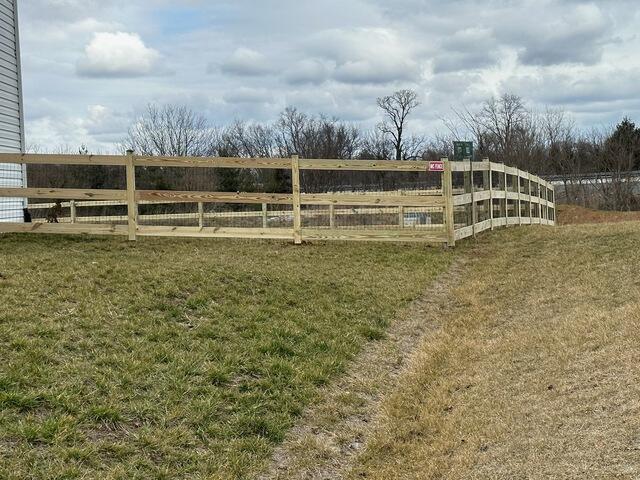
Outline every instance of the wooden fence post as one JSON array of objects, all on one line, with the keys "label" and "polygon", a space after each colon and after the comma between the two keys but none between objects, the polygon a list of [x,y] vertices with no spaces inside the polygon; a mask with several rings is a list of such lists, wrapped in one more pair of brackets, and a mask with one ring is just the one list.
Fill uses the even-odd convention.
[{"label": "wooden fence post", "polygon": [[447,235],[447,244],[450,248],[455,246],[455,224],[453,198],[452,166],[448,159],[443,159],[445,164],[445,168],[442,179],[443,196],[445,201],[444,216],[444,222]]},{"label": "wooden fence post", "polygon": [[493,186],[493,178],[492,163],[488,158],[489,164],[488,176],[489,192],[489,196],[490,198],[489,203],[489,207],[491,231],[495,230],[494,229],[494,209]]},{"label": "wooden fence post", "polygon": [[518,168],[517,173],[517,189],[518,199],[517,203],[518,213],[518,224],[522,226],[522,214],[521,207],[522,209],[521,192],[521,173],[522,173]]},{"label": "wooden fence post", "polygon": [[330,225],[329,225],[331,229],[335,228],[335,205],[331,204],[329,207],[329,217]]},{"label": "wooden fence post", "polygon": [[[405,208],[403,205],[399,206],[398,220],[399,224],[399,228],[404,229],[405,227]],[[397,193],[401,196],[403,195],[402,191],[401,190]]]},{"label": "wooden fence post", "polygon": [[198,204],[198,214],[199,228],[202,230],[204,227],[204,205],[201,201]]},{"label": "wooden fence post", "polygon": [[529,183],[529,224],[530,226],[533,222],[533,193],[531,190],[531,174],[527,172],[527,180]]},{"label": "wooden fence post", "polygon": [[554,205],[552,210],[553,214],[552,225],[555,226],[556,224],[556,216],[557,212],[556,205],[556,199],[555,186],[551,183],[550,186],[551,200]]},{"label": "wooden fence post", "polygon": [[504,189],[505,197],[504,206],[505,226],[507,227],[509,226],[508,222],[509,216],[508,183],[508,175],[506,171],[506,167],[505,165],[504,180]]},{"label": "wooden fence post", "polygon": [[262,205],[262,224],[264,229],[268,228],[268,206],[265,202]]},{"label": "wooden fence post", "polygon": [[71,223],[74,224],[76,223],[77,215],[76,203],[75,200],[70,200],[70,213]]},{"label": "wooden fence post", "polygon": [[298,245],[302,243],[302,230],[301,207],[301,197],[300,176],[299,157],[295,154],[292,158],[292,176],[293,198],[293,219],[294,243]]},{"label": "wooden fence post", "polygon": [[135,241],[137,233],[137,216],[136,189],[135,169],[134,158],[134,150],[127,150],[126,170],[127,192],[128,220],[128,236],[130,241]]},{"label": "wooden fence post", "polygon": [[543,195],[542,186],[540,182],[540,178],[538,176],[538,192],[539,204],[538,202],[539,207],[538,210],[540,222],[538,223],[542,224],[543,216],[543,205],[542,203],[543,199]]},{"label": "wooden fence post", "polygon": [[470,170],[469,174],[470,178],[470,182],[471,205],[472,237],[476,238],[477,211],[477,207],[475,199],[475,189],[474,172],[473,159],[469,158]]}]

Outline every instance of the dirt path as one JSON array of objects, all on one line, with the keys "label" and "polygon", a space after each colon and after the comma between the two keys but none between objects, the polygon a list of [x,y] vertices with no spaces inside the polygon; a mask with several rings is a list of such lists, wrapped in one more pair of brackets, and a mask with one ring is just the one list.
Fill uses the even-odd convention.
[{"label": "dirt path", "polygon": [[460,280],[466,261],[462,259],[456,262],[448,272],[440,277],[429,289],[422,298],[412,304],[390,328],[385,338],[368,346],[351,365],[349,372],[336,383],[325,389],[319,402],[306,412],[299,424],[289,434],[282,447],[276,451],[271,469],[261,479],[333,479],[342,477],[365,445],[382,400],[395,389],[413,351],[427,337],[440,329],[443,311],[451,300],[452,287]]}]

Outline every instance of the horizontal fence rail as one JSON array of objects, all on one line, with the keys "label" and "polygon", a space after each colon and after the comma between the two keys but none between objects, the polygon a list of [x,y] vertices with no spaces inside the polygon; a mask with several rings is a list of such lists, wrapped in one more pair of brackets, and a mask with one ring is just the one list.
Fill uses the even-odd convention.
[{"label": "horizontal fence rail", "polygon": [[[36,219],[31,223],[0,223],[0,233],[43,233],[125,235],[132,241],[139,236],[254,238],[289,240],[300,243],[304,240],[356,240],[414,242],[454,245],[457,241],[497,227],[534,224],[555,225],[555,192],[551,183],[521,170],[486,160],[479,162],[451,162],[352,160],[317,160],[293,158],[227,158],[151,157],[129,153],[125,156],[81,155],[0,154],[0,163],[35,165],[61,165],[123,167],[126,172],[126,189],[28,188],[0,188],[0,197],[50,201],[29,204],[29,212],[46,212],[57,208],[56,223],[46,223],[47,218]],[[172,190],[149,190],[136,188],[136,168],[169,168],[276,169],[287,170],[291,175],[291,193],[216,192]],[[438,177],[434,188],[384,191],[309,193],[301,191],[301,171],[335,171],[427,173]],[[141,206],[193,205],[194,211],[175,211],[171,213],[140,213]],[[205,211],[220,205],[249,205],[250,211]],[[101,208],[114,209],[107,214],[78,214],[78,209]],[[247,227],[227,226],[233,219],[246,222]],[[148,225],[160,221],[177,223],[173,225]],[[192,222],[193,226],[182,226],[179,222]],[[211,222],[218,222],[223,226],[206,226]]]}]

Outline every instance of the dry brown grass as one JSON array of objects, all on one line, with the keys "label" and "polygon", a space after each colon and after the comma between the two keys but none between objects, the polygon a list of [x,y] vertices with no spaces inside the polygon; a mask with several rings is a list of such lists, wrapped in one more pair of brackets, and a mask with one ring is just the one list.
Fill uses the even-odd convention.
[{"label": "dry brown grass", "polygon": [[597,210],[574,205],[558,205],[558,224],[563,225],[603,223],[613,223],[633,221],[640,221],[640,211],[625,212],[607,211]]},{"label": "dry brown grass", "polygon": [[454,290],[458,302],[447,309],[442,328],[427,334],[395,393],[384,401],[367,445],[347,476],[353,478],[495,479],[538,478],[640,479],[640,281],[637,276],[640,259],[640,224],[623,223],[614,225],[515,229],[484,237],[475,245],[467,246],[472,263],[465,278]]}]

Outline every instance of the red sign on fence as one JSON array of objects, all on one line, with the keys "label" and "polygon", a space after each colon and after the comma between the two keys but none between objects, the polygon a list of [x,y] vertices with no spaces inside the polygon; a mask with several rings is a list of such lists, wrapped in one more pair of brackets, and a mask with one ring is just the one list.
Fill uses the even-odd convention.
[{"label": "red sign on fence", "polygon": [[444,172],[445,168],[445,165],[443,161],[430,161],[428,167],[429,172]]}]

